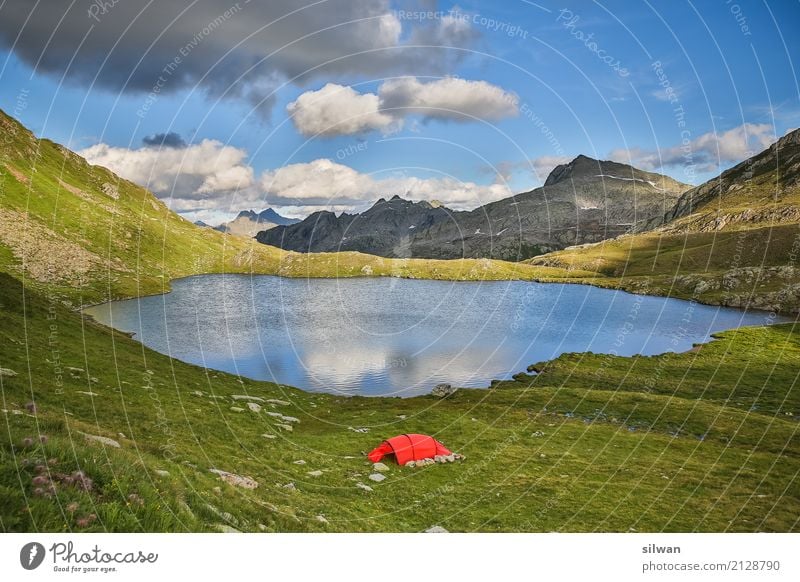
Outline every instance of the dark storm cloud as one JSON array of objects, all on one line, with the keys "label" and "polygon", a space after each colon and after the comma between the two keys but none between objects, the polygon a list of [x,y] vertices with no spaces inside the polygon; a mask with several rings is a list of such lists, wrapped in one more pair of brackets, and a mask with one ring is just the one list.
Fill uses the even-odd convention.
[{"label": "dark storm cloud", "polygon": [[[421,22],[398,17],[387,0],[328,0],[305,6],[295,0],[246,1],[198,0],[192,3],[137,0],[53,0],[34,2],[30,0],[7,0],[0,5],[0,45],[10,49],[39,72],[49,73],[78,84],[93,84],[116,92],[167,93],[199,84],[212,97],[240,98],[267,110],[272,105],[271,91],[286,81],[302,84],[330,75],[379,76],[394,74],[434,75],[448,73],[468,54],[457,47],[470,47],[477,37],[467,22],[444,18]],[[420,48],[420,44],[454,48]]]},{"label": "dark storm cloud", "polygon": [[175,148],[184,148],[188,145],[183,138],[178,133],[172,132],[160,133],[144,137],[142,140],[143,146],[149,146]]}]

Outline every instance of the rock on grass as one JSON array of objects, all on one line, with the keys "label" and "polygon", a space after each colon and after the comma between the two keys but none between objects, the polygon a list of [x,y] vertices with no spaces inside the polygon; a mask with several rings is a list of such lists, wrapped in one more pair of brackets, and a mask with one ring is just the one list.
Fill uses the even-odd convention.
[{"label": "rock on grass", "polygon": [[210,472],[217,474],[222,480],[231,485],[248,489],[254,489],[259,486],[258,482],[249,476],[243,476],[228,472],[216,469],[210,469]]}]

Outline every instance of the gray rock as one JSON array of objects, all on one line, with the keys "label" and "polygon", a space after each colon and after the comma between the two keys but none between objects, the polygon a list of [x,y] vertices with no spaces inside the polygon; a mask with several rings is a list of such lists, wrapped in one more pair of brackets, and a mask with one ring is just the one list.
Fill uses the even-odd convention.
[{"label": "gray rock", "polygon": [[357,484],[356,482],[356,487],[363,490],[368,492],[372,492],[373,488],[367,485],[360,482],[358,482]]},{"label": "gray rock", "polygon": [[381,473],[389,471],[390,469],[387,465],[381,462],[378,462],[373,464],[373,469],[376,471]]},{"label": "gray rock", "polygon": [[294,464],[299,465],[305,465],[306,463],[306,461],[301,459],[293,462]]},{"label": "gray rock", "polygon": [[17,372],[13,370],[5,368],[0,368],[0,377],[13,377],[17,376]]},{"label": "gray rock", "polygon": [[373,481],[376,482],[380,482],[386,479],[385,475],[378,473],[372,473],[374,474],[370,474],[368,478]]},{"label": "gray rock", "polygon": [[277,437],[276,435],[267,433],[265,433],[261,435],[263,438],[272,439],[276,439]]},{"label": "gray rock", "polygon": [[434,396],[440,398],[445,398],[453,394],[457,391],[457,388],[453,388],[452,385],[446,383],[436,384],[431,393]]},{"label": "gray rock", "polygon": [[85,433],[81,433],[87,440],[100,443],[104,445],[109,446],[116,448],[122,448],[119,442],[113,439],[106,437],[98,435],[93,435]]},{"label": "gray rock", "polygon": [[328,524],[330,522],[322,515],[318,515],[314,518],[319,522],[324,524]]},{"label": "gray rock", "polygon": [[231,485],[248,489],[255,489],[259,486],[258,482],[251,477],[239,475],[225,471],[211,468],[209,471],[219,476],[220,479]]},{"label": "gray rock", "polygon": [[267,399],[266,402],[270,404],[282,406],[289,406],[290,404],[291,403],[283,400],[275,399]]},{"label": "gray rock", "polygon": [[438,525],[435,525],[425,530],[424,534],[425,533],[449,533],[449,531],[442,527]]},{"label": "gray rock", "polygon": [[243,408],[233,406],[235,407],[230,407],[230,410],[233,412],[243,412],[246,410]]},{"label": "gray rock", "polygon": [[252,411],[257,413],[261,411],[261,406],[258,404],[254,402],[248,402],[247,405],[248,409]]},{"label": "gray rock", "polygon": [[307,473],[310,476],[315,477],[319,477],[323,475],[323,471],[319,470],[314,470]]},{"label": "gray rock", "polygon": [[288,432],[292,432],[293,431],[293,427],[291,425],[285,424],[276,424],[276,426]]},{"label": "gray rock", "polygon": [[245,401],[258,402],[262,403],[265,401],[263,398],[254,396],[246,395],[240,395],[232,395],[232,400],[240,400]]}]

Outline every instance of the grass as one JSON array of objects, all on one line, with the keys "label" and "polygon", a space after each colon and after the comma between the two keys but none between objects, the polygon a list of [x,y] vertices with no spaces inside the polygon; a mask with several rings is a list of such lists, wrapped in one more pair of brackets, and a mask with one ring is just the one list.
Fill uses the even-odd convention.
[{"label": "grass", "polygon": [[[86,162],[60,146],[36,137],[0,112],[0,183],[0,390],[4,423],[0,444],[0,531],[421,531],[435,524],[457,531],[797,531],[800,508],[797,377],[800,369],[800,339],[791,325],[735,330],[690,353],[623,359],[595,354],[567,354],[487,390],[460,390],[450,398],[341,398],[233,376],[175,361],[83,316],[74,308],[83,304],[168,290],[170,279],[197,273],[238,272],[303,276],[389,276],[450,279],[568,280],[731,302],[731,287],[712,287],[727,274],[735,246],[747,249],[749,265],[764,256],[777,268],[793,255],[791,224],[763,249],[764,232],[707,235],[702,233],[643,235],[547,256],[536,265],[484,260],[440,261],[382,259],[354,253],[299,255],[191,225],[170,212],[147,191]],[[369,481],[372,468],[363,455],[386,437],[405,432],[430,433],[467,458],[464,462],[413,469],[392,465],[384,482]],[[737,272],[740,287],[753,286],[756,298],[782,292],[792,278],[749,282]],[[248,489],[226,483],[211,468],[253,478],[259,487]],[[236,395],[261,397],[261,411],[250,411]],[[277,419],[269,413],[295,417],[299,422]]]},{"label": "grass", "polygon": [[[7,531],[210,531],[232,528],[242,531],[420,531],[436,524],[458,531],[797,531],[800,506],[798,474],[800,395],[796,384],[800,362],[800,341],[789,325],[742,329],[725,333],[698,351],[652,357],[628,358],[572,353],[542,365],[540,375],[520,375],[489,390],[463,390],[442,401],[429,396],[406,399],[343,397],[310,393],[191,366],[153,352],[123,334],[104,328],[4,275],[0,282],[0,366],[18,374],[1,377],[5,431],[0,441],[0,529]],[[371,466],[362,455],[386,437],[405,432],[431,433],[467,458],[464,462],[413,469],[392,465],[383,483],[370,482]],[[255,490],[228,485],[208,470],[213,468],[251,477],[260,484]],[[232,396],[242,394],[283,401],[253,413]],[[92,489],[84,492],[58,480],[79,470],[92,480]],[[57,485],[53,496],[36,492],[37,468]],[[289,433],[267,411],[299,418]],[[83,433],[117,440],[119,448],[88,440]],[[374,491],[360,490],[355,483],[369,484]],[[35,415],[25,408],[35,401]]]}]

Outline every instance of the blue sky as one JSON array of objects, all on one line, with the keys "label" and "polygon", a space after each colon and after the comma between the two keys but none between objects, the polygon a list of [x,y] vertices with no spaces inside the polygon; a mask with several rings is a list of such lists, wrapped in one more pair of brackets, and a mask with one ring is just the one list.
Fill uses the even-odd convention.
[{"label": "blue sky", "polygon": [[[188,216],[220,221],[242,207],[276,205],[289,214],[301,215],[317,208],[358,209],[376,197],[381,189],[406,189],[411,198],[437,197],[457,207],[467,207],[540,185],[553,163],[584,154],[602,159],[614,158],[688,182],[701,183],[800,124],[800,88],[794,60],[800,53],[800,2],[759,2],[522,2],[396,3],[368,0],[363,13],[391,16],[379,24],[398,27],[405,62],[376,59],[292,79],[296,55],[259,62],[258,77],[244,81],[226,79],[225,62],[192,63],[192,71],[176,70],[144,114],[137,115],[148,102],[147,70],[135,88],[94,67],[110,49],[98,41],[95,53],[60,61],[52,46],[36,45],[46,30],[34,30],[25,38],[0,29],[0,106],[41,136],[93,153],[94,160],[146,184]],[[286,106],[330,83],[353,88],[353,108],[361,95],[382,95],[388,79],[410,76],[424,84],[450,77],[486,84],[516,98],[515,111],[487,119],[450,118],[410,107],[389,126],[305,136]],[[219,163],[238,166],[242,177],[236,189],[224,184],[219,167],[182,182],[154,151],[142,158],[143,137],[170,132],[178,133],[189,145],[183,155],[209,156],[227,147]],[[264,8],[247,4],[203,40],[206,50],[213,43],[235,53],[242,19],[257,20]],[[317,10],[312,31],[329,22],[346,32],[345,16],[332,9],[329,17]],[[324,44],[303,49],[304,67],[324,62],[329,52]],[[149,39],[142,37],[138,56],[136,37],[126,46],[132,63],[147,62]],[[164,27],[184,47],[201,27],[184,29]],[[113,7],[91,34],[123,17],[122,8]],[[316,195],[302,193],[304,172],[317,172],[322,178],[306,182]],[[79,33],[92,3],[84,2],[73,27]],[[198,15],[196,22],[208,22],[223,10],[208,3],[208,15]],[[331,166],[309,166],[316,160],[329,160],[338,173],[330,180]],[[693,152],[690,164],[681,153],[682,143]],[[216,140],[203,151],[191,149],[205,140]],[[337,58],[337,38],[331,38],[330,54]],[[407,48],[438,43],[445,49]],[[464,85],[465,92],[477,95],[478,85]],[[447,193],[468,182],[469,192]],[[460,20],[458,32],[447,35],[455,20]],[[337,189],[326,192],[326,181],[336,181]],[[115,64],[124,79],[125,59]],[[373,31],[379,23],[373,19],[364,30]],[[85,149],[98,144],[108,146],[102,151]],[[378,41],[365,39],[365,52]],[[298,38],[306,21],[298,21]],[[63,39],[68,54],[71,39]],[[289,165],[295,172],[279,172]]]}]

